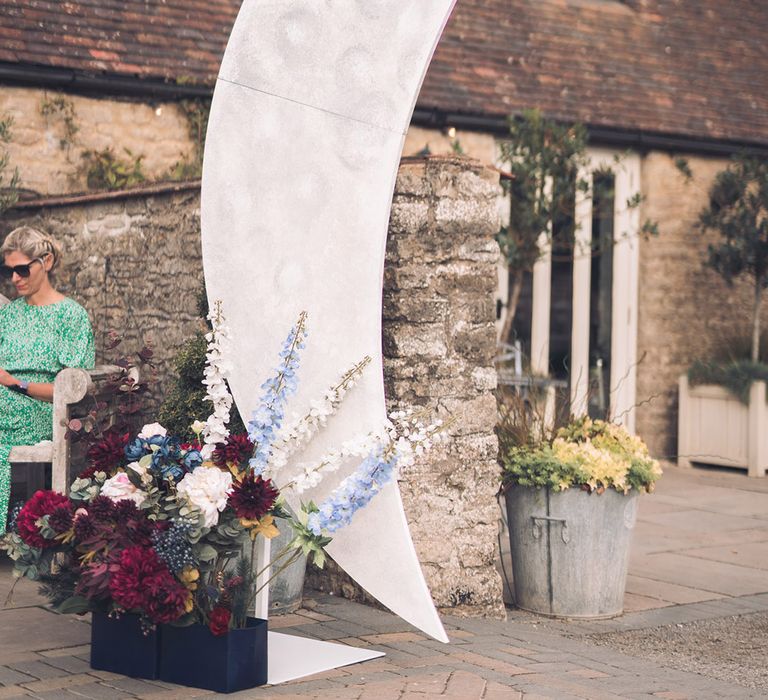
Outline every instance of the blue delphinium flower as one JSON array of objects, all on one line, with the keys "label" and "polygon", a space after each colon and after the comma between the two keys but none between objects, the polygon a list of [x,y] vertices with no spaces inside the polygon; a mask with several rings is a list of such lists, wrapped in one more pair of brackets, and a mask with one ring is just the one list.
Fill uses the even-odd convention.
[{"label": "blue delphinium flower", "polygon": [[260,475],[266,467],[271,451],[271,446],[282,424],[287,397],[295,393],[298,383],[296,374],[300,360],[299,351],[305,347],[304,340],[306,336],[305,323],[306,314],[302,313],[296,325],[292,328],[283,345],[279,355],[282,362],[273,376],[266,380],[261,387],[263,391],[259,406],[255,409],[247,427],[249,439],[254,443],[254,452],[249,464],[256,475]]},{"label": "blue delphinium flower", "polygon": [[397,461],[397,456],[393,450],[386,450],[384,446],[379,446],[369,454],[353,474],[344,479],[341,483],[319,507],[317,511],[309,513],[307,520],[307,527],[314,535],[319,535],[323,532],[333,532],[348,524],[356,512],[368,504],[384,485],[392,479]]}]

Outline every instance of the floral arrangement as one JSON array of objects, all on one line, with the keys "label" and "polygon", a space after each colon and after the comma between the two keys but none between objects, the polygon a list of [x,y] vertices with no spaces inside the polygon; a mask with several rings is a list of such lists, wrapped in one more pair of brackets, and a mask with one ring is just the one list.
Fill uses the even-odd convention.
[{"label": "floral arrangement", "polygon": [[601,493],[610,488],[626,494],[632,489],[649,492],[653,491],[655,481],[663,474],[659,463],[650,457],[647,448],[641,439],[632,435],[621,425],[585,417],[574,421],[556,431],[551,440],[544,439],[532,445],[508,447],[501,456],[503,485],[546,486],[558,491],[574,487]]},{"label": "floral arrangement", "polygon": [[[2,544],[15,562],[15,574],[42,581],[44,593],[60,612],[102,611],[111,614],[138,613],[146,630],[158,624],[206,624],[215,636],[243,626],[257,594],[271,579],[261,582],[264,572],[274,567],[273,577],[303,553],[322,567],[331,533],[346,525],[404,467],[430,446],[441,429],[440,422],[424,427],[418,415],[397,411],[378,432],[356,439],[312,464],[293,465],[295,477],[278,487],[280,476],[292,453],[314,435],[338,408],[343,397],[361,375],[370,357],[352,366],[304,415],[285,420],[286,402],[297,386],[297,372],[306,336],[306,314],[302,314],[283,344],[277,370],[262,386],[262,397],[248,424],[248,434],[230,434],[226,426],[231,400],[225,381],[227,366],[223,356],[228,336],[219,304],[213,310],[205,384],[214,411],[209,419],[191,424],[197,440],[186,444],[156,423],[145,426],[136,436],[109,430],[88,451],[88,464],[66,495],[40,490],[10,519],[8,532]],[[283,506],[283,494],[291,488],[301,492],[354,456],[360,464],[322,503],[305,503],[295,517]],[[261,571],[256,571],[256,538],[277,536],[279,521],[293,528],[295,538]]]}]

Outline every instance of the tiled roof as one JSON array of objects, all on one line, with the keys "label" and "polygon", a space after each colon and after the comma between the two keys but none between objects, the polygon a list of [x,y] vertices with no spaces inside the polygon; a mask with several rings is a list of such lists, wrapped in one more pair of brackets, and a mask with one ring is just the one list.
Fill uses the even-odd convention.
[{"label": "tiled roof", "polygon": [[[549,116],[599,126],[729,140],[768,141],[768,0],[460,0],[437,50],[419,99],[419,108],[490,116],[516,113],[527,107],[539,107]],[[4,0],[0,5],[0,63],[66,68],[95,73],[211,83],[241,0]]]}]

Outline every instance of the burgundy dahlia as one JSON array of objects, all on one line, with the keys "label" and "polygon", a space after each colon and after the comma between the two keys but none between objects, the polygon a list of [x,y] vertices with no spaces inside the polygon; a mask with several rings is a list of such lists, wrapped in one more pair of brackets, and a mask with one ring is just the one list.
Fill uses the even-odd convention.
[{"label": "burgundy dahlia", "polygon": [[27,545],[40,548],[55,547],[56,541],[45,539],[40,533],[40,529],[35,522],[44,516],[53,514],[59,508],[70,508],[70,500],[65,496],[53,491],[41,491],[36,492],[20,511],[16,520],[16,529],[20,537]]},{"label": "burgundy dahlia", "polygon": [[279,492],[274,486],[271,480],[265,480],[260,476],[255,476],[249,472],[241,481],[235,484],[228,498],[228,502],[233,508],[238,518],[252,520],[259,520],[268,513],[274,504]]},{"label": "burgundy dahlia", "polygon": [[245,433],[233,434],[228,436],[225,442],[217,444],[213,454],[213,462],[220,468],[227,468],[228,464],[244,465],[251,457],[253,453],[254,445]]},{"label": "burgundy dahlia", "polygon": [[214,636],[224,636],[229,630],[229,625],[231,616],[231,612],[226,608],[221,606],[217,606],[209,613],[209,629]]},{"label": "burgundy dahlia", "polygon": [[110,520],[114,517],[115,511],[115,505],[113,501],[106,496],[100,495],[96,495],[91,501],[88,506],[88,511],[96,520]]},{"label": "burgundy dahlia", "polygon": [[79,542],[83,542],[94,536],[97,530],[93,517],[83,510],[83,512],[75,513],[74,520],[74,527],[75,537]]},{"label": "burgundy dahlia", "polygon": [[72,527],[73,521],[73,513],[71,507],[67,506],[59,506],[53,511],[49,517],[49,526],[58,534],[66,532]]},{"label": "burgundy dahlia", "polygon": [[103,435],[101,440],[91,445],[86,454],[90,467],[82,473],[102,471],[108,474],[112,473],[125,461],[125,448],[129,441],[130,433],[123,433],[114,429],[108,429]]},{"label": "burgundy dahlia", "polygon": [[155,623],[172,622],[184,613],[189,591],[170,572],[167,567],[157,556],[154,550],[134,545],[122,551],[117,559],[110,567],[109,588],[115,603],[127,610],[138,610],[143,612]]}]

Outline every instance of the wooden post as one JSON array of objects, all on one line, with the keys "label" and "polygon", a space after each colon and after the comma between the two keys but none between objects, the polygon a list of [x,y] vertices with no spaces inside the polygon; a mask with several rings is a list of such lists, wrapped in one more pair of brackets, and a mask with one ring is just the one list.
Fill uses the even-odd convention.
[{"label": "wooden post", "polygon": [[678,431],[677,460],[677,466],[684,468],[691,468],[690,455],[691,448],[690,443],[690,412],[689,385],[687,375],[683,374],[679,379]]},{"label": "wooden post", "polygon": [[753,477],[765,477],[768,464],[768,428],[768,407],[766,407],[766,383],[762,381],[753,381],[750,388],[748,416],[748,476]]},{"label": "wooden post", "polygon": [[573,259],[572,323],[570,386],[570,402],[571,412],[574,417],[586,415],[588,411],[589,387],[589,355],[590,321],[592,211],[592,172],[581,172],[578,177],[587,182],[589,187],[587,192],[577,192],[575,211],[575,221],[576,225]]}]

